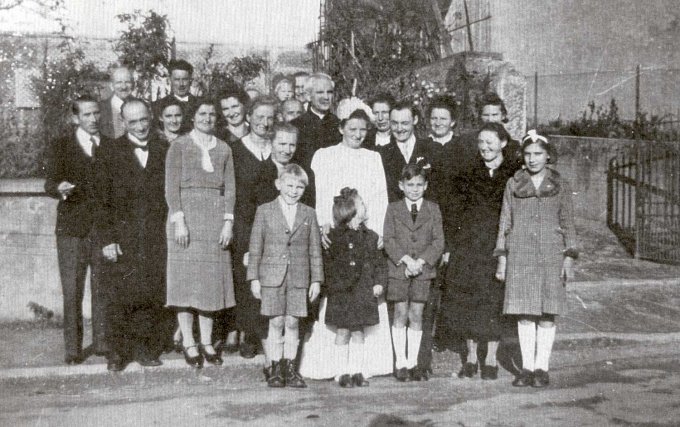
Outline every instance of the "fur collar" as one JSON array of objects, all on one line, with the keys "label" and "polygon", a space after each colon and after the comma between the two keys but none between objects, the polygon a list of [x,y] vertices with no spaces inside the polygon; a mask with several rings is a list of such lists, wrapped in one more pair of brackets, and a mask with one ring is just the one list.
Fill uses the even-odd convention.
[{"label": "fur collar", "polygon": [[552,197],[559,194],[561,186],[561,178],[559,173],[555,170],[551,168],[546,168],[547,172],[538,190],[535,187],[528,172],[524,168],[516,172],[512,179],[515,184],[513,193],[515,197],[521,198],[542,197]]}]

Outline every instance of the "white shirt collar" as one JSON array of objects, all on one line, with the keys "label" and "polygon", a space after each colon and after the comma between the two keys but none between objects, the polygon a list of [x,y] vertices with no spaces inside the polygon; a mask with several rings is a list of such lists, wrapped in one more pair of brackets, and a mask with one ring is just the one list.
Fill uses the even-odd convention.
[{"label": "white shirt collar", "polygon": [[175,94],[172,95],[178,100],[182,102],[188,102],[189,100],[189,95],[187,95],[183,97],[179,96]]},{"label": "white shirt collar", "polygon": [[407,163],[409,162],[413,152],[415,143],[417,139],[413,133],[406,142],[402,143],[395,140]]},{"label": "white shirt collar", "polygon": [[411,212],[411,205],[415,203],[417,207],[418,212],[422,211],[421,210],[421,207],[424,199],[422,197],[416,201],[412,201],[405,197],[404,200],[407,206],[408,211]]},{"label": "white shirt collar", "polygon": [[283,198],[279,195],[278,199],[285,218],[288,226],[291,230],[293,228],[297,211],[298,203],[291,205],[286,203]]},{"label": "white shirt collar", "polygon": [[311,107],[310,105],[309,110],[311,112],[322,120],[328,113],[329,112],[323,113],[317,112],[312,105]]},{"label": "white shirt collar", "polygon": [[93,153],[92,140],[94,140],[94,145],[99,146],[100,140],[99,136],[90,134],[83,130],[82,128],[78,127],[76,131],[76,138],[78,143],[86,154],[91,158]]},{"label": "white shirt collar", "polygon": [[437,137],[433,134],[429,135],[432,140],[442,145],[444,145],[452,140],[453,136],[453,131],[451,130],[445,135],[441,137]]},{"label": "white shirt collar", "polygon": [[111,102],[112,110],[115,112],[120,113],[120,110],[122,105],[124,101],[116,95],[114,94],[111,98]]},{"label": "white shirt collar", "polygon": [[271,144],[266,144],[263,150],[258,145],[253,142],[251,138],[251,134],[248,134],[241,139],[241,140],[245,147],[257,158],[261,160],[263,159],[265,160],[270,157],[271,153]]},{"label": "white shirt collar", "polygon": [[137,145],[144,146],[148,144],[148,140],[144,141],[142,141],[137,138],[131,134],[129,133],[126,134],[128,139]]},{"label": "white shirt collar", "polygon": [[388,131],[385,135],[380,132],[376,133],[375,141],[375,145],[378,146],[384,146],[388,144],[389,144],[391,137],[391,133],[389,132]]}]

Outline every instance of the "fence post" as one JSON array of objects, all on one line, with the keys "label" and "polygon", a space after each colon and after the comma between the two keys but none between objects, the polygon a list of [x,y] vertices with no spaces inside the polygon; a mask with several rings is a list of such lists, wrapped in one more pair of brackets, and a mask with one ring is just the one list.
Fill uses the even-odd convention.
[{"label": "fence post", "polygon": [[635,240],[634,259],[640,259],[641,249],[641,240],[643,236],[644,218],[643,206],[644,194],[644,187],[642,184],[643,174],[642,167],[644,163],[643,154],[642,142],[638,135],[635,144],[635,187],[635,210],[635,225],[634,236]]},{"label": "fence post", "polygon": [[636,136],[639,140],[640,135],[639,134],[641,130],[640,127],[641,123],[640,118],[640,112],[641,114],[640,107],[640,67],[639,63],[636,67],[635,88],[635,122]]}]

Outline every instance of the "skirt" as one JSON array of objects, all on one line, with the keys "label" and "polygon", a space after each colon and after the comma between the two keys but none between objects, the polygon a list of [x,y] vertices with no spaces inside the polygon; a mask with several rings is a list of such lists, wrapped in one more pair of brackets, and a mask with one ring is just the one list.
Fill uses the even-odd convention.
[{"label": "skirt", "polygon": [[[303,377],[320,380],[333,378],[346,372],[341,372],[344,368],[344,361],[338,353],[335,343],[336,331],[334,327],[325,324],[327,299],[325,298],[321,301],[319,319],[314,323],[311,334],[302,349],[299,371]],[[361,373],[367,378],[384,375],[393,374],[393,358],[391,334],[388,311],[386,302],[381,301],[378,305],[379,324],[364,328],[364,365]]]},{"label": "skirt", "polygon": [[167,265],[167,306],[186,307],[211,312],[233,307],[235,303],[230,252],[221,248],[218,241],[223,224],[224,208],[224,198],[218,189],[202,189],[181,189],[181,200],[186,224],[189,231],[189,245],[185,250],[175,243],[174,231],[175,225],[168,220],[167,229],[168,260]]}]

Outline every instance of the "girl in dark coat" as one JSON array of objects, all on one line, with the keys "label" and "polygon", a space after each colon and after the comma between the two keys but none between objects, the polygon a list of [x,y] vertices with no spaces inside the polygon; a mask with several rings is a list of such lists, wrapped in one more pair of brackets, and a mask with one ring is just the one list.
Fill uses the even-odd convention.
[{"label": "girl in dark coat", "polygon": [[478,133],[477,140],[478,153],[467,168],[453,183],[455,192],[459,195],[460,229],[449,240],[451,252],[450,259],[445,275],[445,287],[441,303],[441,318],[448,330],[456,330],[466,343],[467,359],[458,375],[462,378],[474,376],[478,372],[477,348],[479,342],[487,345],[486,359],[481,368],[482,379],[496,379],[498,370],[496,354],[501,334],[501,319],[504,290],[502,283],[495,279],[496,261],[493,256],[504,188],[507,181],[519,167],[513,156],[506,151],[510,136],[500,123],[486,123]]},{"label": "girl in dark coat", "polygon": [[386,266],[385,259],[377,248],[378,235],[365,226],[366,216],[366,206],[356,190],[345,187],[341,191],[341,195],[334,198],[333,215],[335,226],[329,233],[330,246],[324,258],[326,280],[327,304],[325,316],[325,324],[336,326],[336,344],[340,358],[345,360],[339,373],[339,383],[342,387],[369,386],[362,373],[364,353],[364,327],[379,324],[378,302],[376,298],[382,294],[386,278]]},{"label": "girl in dark coat", "polygon": [[495,253],[498,257],[497,278],[506,282],[504,313],[519,316],[518,332],[523,368],[513,385],[543,387],[549,385],[548,364],[555,335],[554,316],[563,313],[566,307],[566,295],[565,280],[573,278],[573,263],[578,254],[573,216],[572,195],[568,182],[555,170],[546,166],[556,160],[556,153],[553,145],[544,137],[531,130],[522,141],[522,147],[525,169],[519,171],[508,181],[504,194]]}]

